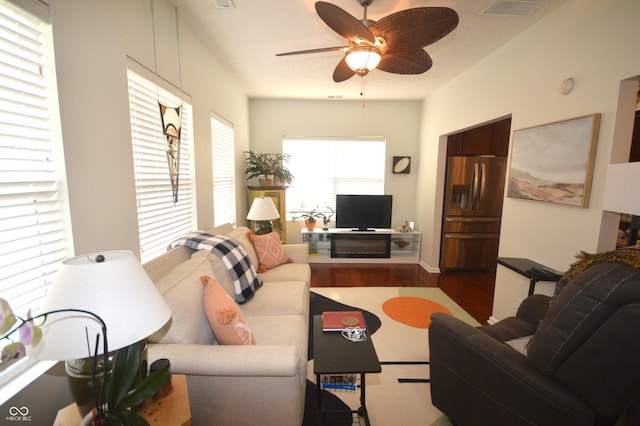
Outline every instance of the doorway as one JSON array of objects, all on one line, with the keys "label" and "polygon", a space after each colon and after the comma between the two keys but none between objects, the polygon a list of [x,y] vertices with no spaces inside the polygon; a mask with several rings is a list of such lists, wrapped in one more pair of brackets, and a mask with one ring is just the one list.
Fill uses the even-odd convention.
[{"label": "doorway", "polygon": [[440,271],[477,271],[482,270],[495,271],[500,235],[500,230],[511,122],[510,117],[447,136],[447,167],[446,171],[440,253]]}]

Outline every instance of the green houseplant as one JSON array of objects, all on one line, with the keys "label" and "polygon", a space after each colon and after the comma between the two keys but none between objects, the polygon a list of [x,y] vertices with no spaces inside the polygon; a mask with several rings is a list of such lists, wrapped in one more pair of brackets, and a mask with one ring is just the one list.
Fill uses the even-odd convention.
[{"label": "green houseplant", "polygon": [[330,207],[327,208],[328,212],[319,210],[319,205],[310,210],[297,210],[293,212],[292,220],[305,219],[305,227],[312,232],[318,219],[322,219],[324,227],[328,224],[332,217],[334,212]]},{"label": "green houseplant", "polygon": [[[138,342],[118,350],[112,364],[108,360],[108,350],[106,340],[106,327],[103,322],[104,355],[101,360],[97,353],[98,347],[96,343],[96,351],[90,359],[92,366],[89,387],[95,402],[95,408],[85,420],[84,425],[124,425],[129,426],[148,425],[147,421],[131,409],[156,393],[170,379],[170,371],[166,368],[157,370],[140,381],[138,381],[143,342]],[[37,346],[43,338],[42,329],[34,321],[40,319],[46,320],[48,316],[66,312],[79,312],[93,315],[102,322],[100,318],[87,311],[67,309],[46,312],[32,317],[30,310],[26,319],[17,317],[13,312],[7,300],[0,298],[0,340],[12,341],[2,348],[0,359],[0,370],[26,355],[26,346]],[[17,341],[13,342],[11,338],[17,332],[19,337]],[[100,374],[107,378],[106,382],[100,378]]]},{"label": "green houseplant", "polygon": [[286,165],[290,159],[290,155],[279,153],[256,153],[250,150],[245,152],[246,156],[245,161],[246,166],[245,171],[248,179],[255,178],[261,179],[261,184],[266,186],[271,185],[276,181],[283,185],[287,185],[292,182],[293,176]]}]

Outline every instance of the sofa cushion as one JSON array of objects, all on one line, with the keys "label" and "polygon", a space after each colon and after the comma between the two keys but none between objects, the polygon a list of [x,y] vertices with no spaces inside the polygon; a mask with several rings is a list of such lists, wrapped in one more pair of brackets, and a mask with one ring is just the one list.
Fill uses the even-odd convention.
[{"label": "sofa cushion", "polygon": [[163,296],[171,310],[172,316],[168,323],[155,333],[149,337],[149,341],[153,343],[213,344],[215,340],[202,306],[204,290],[199,276],[214,274],[208,259],[191,258],[178,265],[156,283],[157,289]]},{"label": "sofa cushion", "polygon": [[247,317],[247,320],[252,330],[259,345],[279,345],[296,347],[298,351],[300,365],[306,365],[307,361],[308,339],[308,322],[301,315],[275,315],[273,316],[257,316]]},{"label": "sofa cushion", "polygon": [[243,314],[233,300],[219,284],[211,277],[207,275],[203,275],[200,280],[205,287],[203,301],[204,311],[213,332],[218,343],[222,344],[241,345],[255,345],[255,339],[251,331]]},{"label": "sofa cushion", "polygon": [[288,263],[258,274],[264,283],[271,282],[294,281],[301,281],[309,285],[310,281],[311,271],[310,267],[308,263]]},{"label": "sofa cushion", "polygon": [[303,281],[288,281],[286,282],[277,282],[265,283],[257,296],[253,298],[245,304],[239,306],[245,316],[265,316],[289,314],[300,315],[308,319],[309,305],[309,288]]},{"label": "sofa cushion", "polygon": [[259,263],[258,272],[265,272],[281,264],[292,263],[292,259],[288,258],[280,239],[280,235],[276,232],[272,232],[268,234],[260,235],[255,235],[248,231],[246,235],[252,243],[257,255]]}]

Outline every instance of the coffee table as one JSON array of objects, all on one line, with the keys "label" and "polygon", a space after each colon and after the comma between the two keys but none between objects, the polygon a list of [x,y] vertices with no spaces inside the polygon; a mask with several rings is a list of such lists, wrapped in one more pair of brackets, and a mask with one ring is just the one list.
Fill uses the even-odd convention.
[{"label": "coffee table", "polygon": [[364,342],[352,342],[344,338],[340,332],[336,331],[324,332],[322,328],[322,315],[314,315],[313,320],[313,348],[314,370],[318,392],[318,404],[319,416],[322,424],[324,413],[330,412],[322,409],[321,375],[328,374],[360,374],[360,409],[351,411],[363,417],[366,425],[370,425],[366,404],[366,390],[365,373],[381,373],[381,366],[369,334]]}]

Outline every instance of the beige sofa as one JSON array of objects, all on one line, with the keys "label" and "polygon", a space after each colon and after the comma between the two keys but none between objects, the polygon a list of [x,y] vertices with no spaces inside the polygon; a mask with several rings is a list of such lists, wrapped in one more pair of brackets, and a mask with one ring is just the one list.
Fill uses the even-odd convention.
[{"label": "beige sofa", "polygon": [[[187,374],[193,425],[293,425],[298,426],[303,422],[307,369],[310,270],[306,244],[284,245],[288,257],[292,259],[293,263],[284,264],[259,274],[264,283],[249,301],[239,305],[256,340],[256,346],[228,345],[218,344],[205,315],[202,300],[204,288],[200,280],[201,275],[213,276],[233,298],[233,285],[225,266],[210,252],[192,250],[184,246],[177,247],[144,265],[147,272],[172,308],[172,318],[168,324],[149,338],[149,362],[165,357],[170,360],[173,374]],[[206,231],[209,233],[228,236],[244,248],[257,271],[257,255],[246,235],[249,228],[227,225]]]}]

